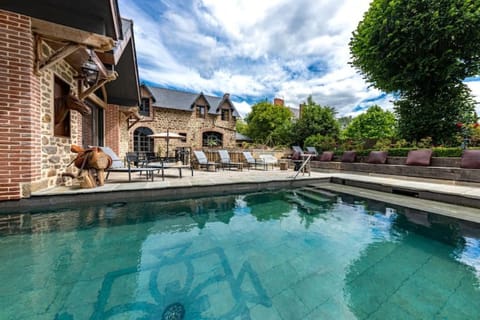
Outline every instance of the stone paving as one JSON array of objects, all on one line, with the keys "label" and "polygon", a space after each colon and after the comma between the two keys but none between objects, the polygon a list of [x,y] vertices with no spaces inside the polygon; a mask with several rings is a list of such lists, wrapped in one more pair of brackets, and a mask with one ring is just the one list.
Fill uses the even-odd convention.
[{"label": "stone paving", "polygon": [[[266,188],[277,184],[283,188],[288,183],[303,183],[300,185],[315,184],[327,184],[332,191],[339,192],[348,192],[366,197],[375,197],[383,201],[390,201],[399,202],[406,206],[415,205],[417,209],[421,207],[427,210],[434,210],[441,213],[459,218],[480,222],[480,213],[475,209],[465,207],[452,206],[452,204],[464,204],[462,199],[475,204],[466,206],[479,208],[480,202],[480,184],[467,183],[463,184],[456,184],[451,181],[393,176],[386,176],[339,172],[325,172],[313,171],[309,174],[301,173],[294,179],[297,173],[291,169],[283,170],[276,168],[272,170],[245,170],[241,171],[231,170],[220,170],[213,172],[202,170],[194,170],[193,177],[189,170],[183,170],[183,178],[179,177],[177,170],[166,170],[164,181],[160,175],[156,175],[154,181],[147,181],[145,177],[136,173],[132,175],[132,181],[128,183],[128,175],[124,173],[112,173],[104,186],[88,189],[81,189],[78,184],[74,183],[70,186],[60,186],[32,194],[32,199],[49,197],[51,202],[58,196],[68,196],[98,197],[99,192],[105,197],[116,193],[120,196],[132,191],[149,192],[165,192],[154,196],[168,196],[167,190],[171,191],[170,195],[178,195],[180,189],[186,195],[211,188],[211,194],[235,190],[248,190],[248,185],[258,185],[260,191],[264,184]],[[393,195],[384,193],[379,193],[368,189],[373,185],[382,188],[393,188],[434,195],[433,199],[441,202],[436,202]],[[336,183],[328,183],[330,179],[368,185],[365,189],[353,188]],[[450,204],[441,204],[442,200]]]}]

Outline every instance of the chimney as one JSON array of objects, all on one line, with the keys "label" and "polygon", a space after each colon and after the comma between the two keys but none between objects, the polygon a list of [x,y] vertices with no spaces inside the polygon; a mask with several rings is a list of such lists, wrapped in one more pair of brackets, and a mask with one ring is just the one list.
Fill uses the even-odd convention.
[{"label": "chimney", "polygon": [[274,105],[279,106],[284,106],[284,100],[280,98],[274,98]]},{"label": "chimney", "polygon": [[305,103],[301,103],[299,106],[299,118],[303,117],[302,116],[304,106],[305,108]]}]

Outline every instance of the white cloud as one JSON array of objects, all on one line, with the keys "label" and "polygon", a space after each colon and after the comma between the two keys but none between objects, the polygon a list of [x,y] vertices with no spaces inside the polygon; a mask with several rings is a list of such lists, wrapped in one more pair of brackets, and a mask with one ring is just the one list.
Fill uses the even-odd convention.
[{"label": "white cloud", "polygon": [[[281,96],[290,107],[296,107],[312,95],[314,102],[335,107],[339,116],[359,114],[362,108],[371,104],[377,104],[387,109],[392,109],[392,97],[368,86],[359,74],[348,64],[350,53],[348,44],[353,31],[367,9],[371,0],[271,0],[267,1],[249,0],[220,1],[216,0],[161,0],[139,1],[119,0],[121,15],[133,19],[140,76],[142,80],[165,86],[210,94],[230,93],[235,104],[241,114],[246,114],[255,102]],[[470,81],[469,85],[480,101],[480,82]]]}]

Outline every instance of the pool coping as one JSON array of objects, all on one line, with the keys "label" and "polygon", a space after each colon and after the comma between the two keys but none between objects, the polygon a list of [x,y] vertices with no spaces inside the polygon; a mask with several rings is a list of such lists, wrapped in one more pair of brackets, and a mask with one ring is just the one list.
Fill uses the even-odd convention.
[{"label": "pool coping", "polygon": [[20,213],[52,209],[57,209],[74,206],[86,206],[116,202],[163,201],[210,196],[234,194],[299,187],[317,184],[333,184],[346,187],[348,186],[398,195],[407,199],[417,199],[430,200],[468,208],[480,208],[480,184],[459,184],[455,182],[446,180],[421,179],[373,174],[365,174],[312,170],[311,175],[300,175],[294,180],[291,170],[285,171],[276,170],[267,172],[252,172],[248,174],[239,172],[198,173],[193,177],[178,179],[169,179],[159,182],[147,182],[140,180],[131,183],[119,180],[113,180],[101,187],[90,189],[81,189],[77,186],[69,186],[57,187],[35,193],[29,198],[12,201],[0,202],[0,214]]},{"label": "pool coping", "polygon": [[71,207],[73,202],[79,206],[84,206],[106,204],[117,202],[122,202],[163,201],[212,196],[218,196],[254,192],[274,190],[307,186],[313,183],[329,183],[329,177],[314,178],[294,180],[276,179],[266,181],[248,182],[238,182],[211,184],[202,184],[164,187],[160,188],[125,189],[119,190],[101,190],[77,192],[74,190],[70,192],[57,194],[41,194],[35,195],[29,198],[21,199],[17,201],[0,203],[0,214],[29,212],[46,208],[51,209],[58,209],[66,207]]}]

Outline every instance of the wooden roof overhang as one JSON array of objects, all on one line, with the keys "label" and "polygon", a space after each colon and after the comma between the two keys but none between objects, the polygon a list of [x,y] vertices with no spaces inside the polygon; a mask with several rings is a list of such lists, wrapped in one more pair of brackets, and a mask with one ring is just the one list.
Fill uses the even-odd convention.
[{"label": "wooden roof overhang", "polygon": [[[133,38],[132,22],[125,23],[120,17],[118,11],[118,5],[116,0],[94,0],[70,1],[48,0],[24,1],[2,0],[0,4],[0,8],[30,16],[32,23],[32,29],[36,39],[36,57],[35,70],[39,72],[63,60],[67,61],[80,75],[83,64],[91,57],[99,72],[99,79],[96,84],[89,86],[83,81],[78,82],[78,96],[81,100],[88,98],[103,108],[108,103],[130,106],[138,106],[140,101],[138,83],[138,75],[135,49]],[[47,56],[42,50],[42,45],[45,41],[54,51]],[[118,83],[114,87],[110,83]]]}]

